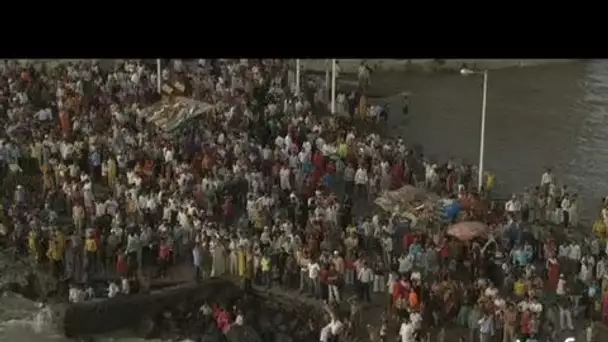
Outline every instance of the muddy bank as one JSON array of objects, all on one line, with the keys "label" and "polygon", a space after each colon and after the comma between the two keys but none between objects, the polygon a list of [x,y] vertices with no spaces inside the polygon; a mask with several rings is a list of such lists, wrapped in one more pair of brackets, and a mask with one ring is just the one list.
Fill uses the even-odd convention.
[{"label": "muddy bank", "polygon": [[[444,71],[458,71],[465,65],[470,68],[479,69],[488,69],[493,70],[514,67],[526,67],[552,64],[573,62],[573,59],[442,59],[367,59],[366,63],[376,71],[421,71],[425,72]],[[308,71],[321,72],[325,72],[325,60],[317,59],[303,59],[301,62],[304,69]],[[338,59],[342,73],[356,73],[360,64],[363,59]]]},{"label": "muddy bank", "polygon": [[310,329],[311,322],[315,328],[321,325],[325,318],[321,307],[312,303],[277,292],[269,292],[257,290],[246,292],[232,280],[217,278],[198,284],[191,284],[146,294],[142,294],[68,305],[65,309],[62,320],[64,334],[70,338],[96,335],[123,329],[131,329],[140,338],[185,338],[196,339],[202,337],[220,341],[222,336],[211,322],[202,318],[199,309],[205,302],[212,304],[217,303],[226,308],[239,307],[244,317],[245,326],[234,330],[225,339],[237,341],[306,341],[316,334],[316,329]]}]

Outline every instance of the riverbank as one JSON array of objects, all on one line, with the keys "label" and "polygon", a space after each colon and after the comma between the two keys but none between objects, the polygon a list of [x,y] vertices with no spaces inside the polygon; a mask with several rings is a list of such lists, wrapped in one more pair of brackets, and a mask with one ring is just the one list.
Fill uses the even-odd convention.
[{"label": "riverbank", "polygon": [[[410,71],[421,71],[425,72],[446,71],[456,71],[460,69],[465,65],[470,68],[495,70],[516,67],[526,67],[555,64],[574,62],[574,59],[366,59],[367,64],[376,71],[393,71],[397,72]],[[301,59],[302,66],[305,70],[317,72],[324,72],[326,60],[322,59]],[[363,59],[338,59],[340,67],[341,73],[356,73],[360,64]]]}]

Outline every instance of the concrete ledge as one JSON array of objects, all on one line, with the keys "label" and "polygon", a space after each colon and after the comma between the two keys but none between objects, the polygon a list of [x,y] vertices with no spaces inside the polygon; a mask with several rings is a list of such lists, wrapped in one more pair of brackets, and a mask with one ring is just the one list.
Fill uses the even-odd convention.
[{"label": "concrete ledge", "polygon": [[[410,71],[414,70],[431,72],[432,71],[455,71],[460,69],[464,63],[470,68],[487,69],[499,69],[513,67],[524,67],[571,62],[576,60],[568,59],[447,59],[443,60],[427,59],[366,59],[367,64],[377,71]],[[342,73],[356,73],[362,59],[338,59]],[[305,70],[320,72],[325,70],[325,60],[321,59],[303,59],[301,62]]]},{"label": "concrete ledge", "polygon": [[148,294],[137,294],[126,296],[121,296],[109,299],[103,299],[68,305],[63,316],[63,329],[66,337],[87,336],[138,326],[143,318],[153,318],[169,308],[173,308],[182,303],[191,303],[197,301],[203,302],[212,298],[218,301],[224,301],[231,302],[241,296],[244,292],[231,281],[219,278],[212,278],[200,284],[188,284]]}]

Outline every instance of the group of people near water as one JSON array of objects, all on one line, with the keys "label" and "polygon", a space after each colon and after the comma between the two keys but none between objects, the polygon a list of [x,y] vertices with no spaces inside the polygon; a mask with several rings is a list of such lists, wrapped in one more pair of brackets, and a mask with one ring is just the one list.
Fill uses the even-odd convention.
[{"label": "group of people near water", "polygon": [[[379,111],[368,100],[369,68],[360,68],[359,91],[348,94],[339,91],[341,116],[328,114],[328,87],[321,81],[303,78],[297,90],[292,63],[282,60],[240,60],[168,61],[158,76],[154,65],[131,59],[106,68],[95,62],[75,62],[50,66],[7,64],[0,78],[1,102],[5,128],[0,138],[0,168],[3,178],[3,200],[0,219],[3,243],[42,267],[48,267],[57,280],[57,293],[67,284],[69,301],[124,295],[146,290],[154,279],[183,278],[184,273],[198,282],[213,275],[239,278],[247,288],[291,291],[326,303],[329,320],[326,327],[317,327],[321,342],[335,341],[363,335],[377,341],[397,335],[405,342],[428,338],[441,340],[461,326],[468,330],[467,339],[486,342],[500,333],[503,342],[558,338],[558,331],[573,330],[578,316],[598,321],[608,320],[608,265],[605,232],[608,225],[608,210],[604,208],[591,236],[578,228],[578,201],[566,186],[559,186],[549,169],[538,185],[499,203],[493,199],[494,175],[487,174],[483,189],[476,189],[475,168],[470,165],[428,160],[421,148],[407,144],[401,137],[383,138],[371,125],[357,125],[359,114]],[[373,202],[378,196],[407,186],[420,188],[441,198],[441,209],[458,207],[435,219],[414,224],[397,213],[376,209]],[[174,98],[176,93],[214,106],[203,118],[169,134],[139,115],[147,106]],[[487,224],[487,233],[470,239],[446,234],[450,226],[462,221]],[[237,321],[244,325],[242,316],[229,314],[229,309],[211,305],[215,322],[225,328]],[[178,84],[158,95],[157,79],[160,75],[163,86]],[[339,308],[348,301],[348,313]]]}]

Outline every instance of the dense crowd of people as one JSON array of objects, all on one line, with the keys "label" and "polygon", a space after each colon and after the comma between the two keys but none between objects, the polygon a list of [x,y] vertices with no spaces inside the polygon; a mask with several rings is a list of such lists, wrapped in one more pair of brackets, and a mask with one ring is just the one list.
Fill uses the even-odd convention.
[{"label": "dense crowd of people", "polygon": [[[361,117],[386,117],[389,109],[369,102],[364,93],[370,84],[370,70],[361,65],[358,91],[338,94],[337,110],[347,115],[330,115],[327,110],[327,85],[313,79],[303,79],[297,91],[292,64],[283,60],[167,60],[160,75],[145,61],[124,61],[107,68],[95,62],[75,62],[56,65],[26,66],[8,62],[0,77],[0,101],[5,130],[0,136],[0,170],[3,177],[2,240],[42,267],[47,265],[60,284],[69,284],[69,300],[75,302],[97,297],[111,297],[142,291],[154,277],[168,278],[185,264],[194,264],[196,281],[212,276],[231,276],[241,278],[245,286],[289,289],[327,302],[332,321],[319,329],[322,342],[368,333],[371,339],[384,340],[397,333],[404,342],[426,337],[425,332],[441,332],[432,338],[445,339],[443,328],[466,327],[472,340],[488,341],[500,331],[503,342],[557,338],[557,331],[572,330],[579,315],[599,321],[608,319],[608,246],[605,241],[608,213],[606,205],[594,227],[595,236],[582,233],[578,228],[578,200],[565,185],[560,187],[549,169],[538,184],[502,203],[493,200],[494,175],[487,173],[483,189],[477,189],[474,166],[427,160],[420,147],[407,145],[402,138],[387,138],[354,123]],[[149,106],[161,100],[170,104],[177,93],[213,106],[203,117],[169,133],[140,114]],[[404,220],[399,209],[382,211],[372,204],[378,196],[407,187],[430,194],[412,209],[421,221]],[[223,331],[233,324],[243,324],[243,317],[216,306],[208,310]],[[466,237],[448,232],[459,222],[465,228],[474,220],[488,226],[483,233]],[[369,303],[382,303],[382,321],[372,322],[364,316]],[[100,291],[94,284],[99,275],[117,276]],[[345,302],[351,303],[348,315],[334,308]],[[162,78],[164,98],[158,95],[157,76]],[[438,206],[442,214],[435,218],[428,208]]]}]

